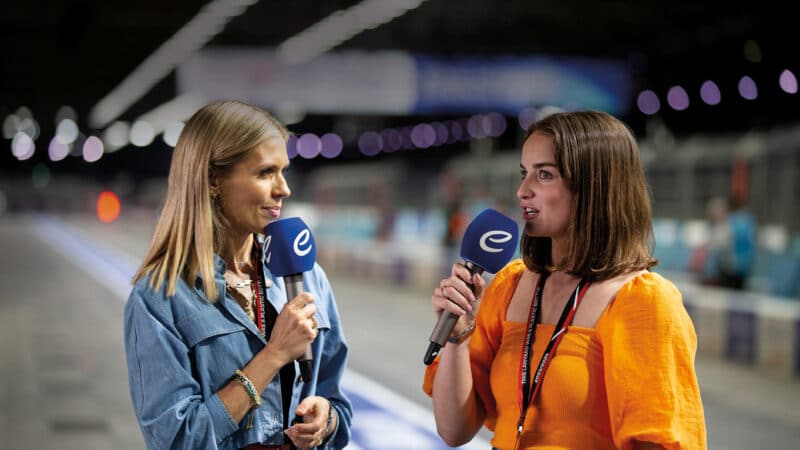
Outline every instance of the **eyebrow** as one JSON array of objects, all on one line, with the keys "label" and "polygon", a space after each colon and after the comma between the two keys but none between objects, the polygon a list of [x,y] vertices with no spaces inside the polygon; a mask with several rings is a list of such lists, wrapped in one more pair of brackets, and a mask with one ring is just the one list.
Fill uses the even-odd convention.
[{"label": "eyebrow", "polygon": [[[556,168],[558,166],[554,163],[548,163],[550,162],[546,163],[537,163],[532,165],[532,168],[535,169],[546,167],[552,167]],[[520,164],[520,168],[524,170],[526,170],[525,166],[522,164]]]}]

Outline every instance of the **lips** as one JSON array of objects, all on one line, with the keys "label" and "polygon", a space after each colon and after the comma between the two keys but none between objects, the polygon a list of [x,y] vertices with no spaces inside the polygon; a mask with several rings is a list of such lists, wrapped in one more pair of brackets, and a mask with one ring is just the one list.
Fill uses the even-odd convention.
[{"label": "lips", "polygon": [[539,212],[539,210],[534,208],[522,206],[522,211],[523,217],[526,221],[527,220],[531,219],[537,216]]},{"label": "lips", "polygon": [[281,208],[281,206],[273,206],[271,207],[263,207],[262,209],[267,210],[268,214],[276,218],[280,216]]}]

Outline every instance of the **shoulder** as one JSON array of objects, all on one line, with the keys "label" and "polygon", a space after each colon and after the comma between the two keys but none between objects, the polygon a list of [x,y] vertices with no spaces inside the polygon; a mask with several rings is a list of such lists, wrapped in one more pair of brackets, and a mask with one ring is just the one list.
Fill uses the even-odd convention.
[{"label": "shoulder", "polygon": [[616,321],[637,321],[641,320],[662,322],[664,321],[671,322],[675,320],[688,320],[680,291],[672,282],[656,272],[645,272],[633,277],[619,289],[609,305],[606,313],[602,316],[598,325]]},{"label": "shoulder", "polygon": [[499,271],[493,278],[492,283],[501,286],[516,285],[518,280],[525,271],[527,269],[522,259],[515,259],[510,262]]},{"label": "shoulder", "polygon": [[176,322],[182,318],[194,314],[197,309],[209,304],[202,292],[186,283],[184,279],[178,279],[175,295],[167,296],[166,282],[156,286],[151,285],[152,274],[148,274],[135,282],[132,288],[125,306],[126,314],[130,314],[137,311],[152,315],[163,321]]}]

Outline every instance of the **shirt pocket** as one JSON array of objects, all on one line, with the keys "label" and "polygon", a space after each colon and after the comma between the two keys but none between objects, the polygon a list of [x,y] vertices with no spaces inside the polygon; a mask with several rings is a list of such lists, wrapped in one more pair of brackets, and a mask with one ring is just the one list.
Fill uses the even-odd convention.
[{"label": "shirt pocket", "polygon": [[186,344],[190,349],[208,340],[221,336],[227,335],[244,331],[245,327],[239,323],[226,318],[221,312],[213,308],[201,310],[182,320],[176,324],[179,331],[183,336]]}]

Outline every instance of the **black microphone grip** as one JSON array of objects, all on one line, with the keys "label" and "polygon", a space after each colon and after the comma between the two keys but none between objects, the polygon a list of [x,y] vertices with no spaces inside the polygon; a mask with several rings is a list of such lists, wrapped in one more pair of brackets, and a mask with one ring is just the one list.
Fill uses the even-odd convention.
[{"label": "black microphone grip", "polygon": [[[290,301],[295,298],[301,293],[304,292],[303,287],[303,274],[301,273],[284,276],[284,280],[286,287],[287,297],[287,301]],[[300,376],[304,382],[310,382],[311,378],[313,360],[313,356],[310,345],[309,345],[302,356],[297,359],[300,369]]]},{"label": "black microphone grip", "polygon": [[[453,329],[459,317],[448,311],[443,311],[436,324],[429,339],[430,343],[425,355],[424,360],[424,365],[430,365],[439,353],[441,349],[445,344]],[[469,261],[465,261],[464,266],[469,270],[471,278],[475,274],[482,274],[483,269]],[[472,288],[474,293],[474,285]]]}]

